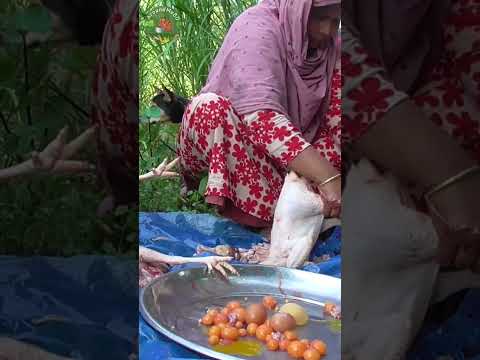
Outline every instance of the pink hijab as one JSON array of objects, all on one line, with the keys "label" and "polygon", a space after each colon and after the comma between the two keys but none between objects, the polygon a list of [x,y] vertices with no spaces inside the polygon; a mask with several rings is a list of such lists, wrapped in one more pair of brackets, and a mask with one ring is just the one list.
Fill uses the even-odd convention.
[{"label": "pink hijab", "polygon": [[238,113],[242,115],[262,110],[270,109],[285,114],[302,133],[307,141],[312,141],[328,109],[330,94],[330,87],[336,59],[339,53],[338,39],[333,40],[331,47],[323,51],[318,50],[316,55],[307,57],[308,45],[307,25],[311,8],[336,4],[340,4],[340,0],[263,0],[260,4],[247,10],[235,20],[226,36],[213,64],[206,84],[200,93],[212,92],[228,98]]}]

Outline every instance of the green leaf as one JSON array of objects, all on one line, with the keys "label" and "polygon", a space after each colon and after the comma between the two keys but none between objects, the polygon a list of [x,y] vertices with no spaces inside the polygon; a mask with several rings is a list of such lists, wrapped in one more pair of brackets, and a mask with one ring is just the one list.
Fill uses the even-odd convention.
[{"label": "green leaf", "polygon": [[208,181],[208,175],[204,177],[203,177],[200,183],[198,188],[198,192],[200,195],[204,195],[205,193]]},{"label": "green leaf", "polygon": [[13,25],[16,30],[22,32],[29,32],[44,33],[49,32],[52,28],[52,20],[47,10],[42,6],[34,6],[24,9],[19,9],[12,19]]}]

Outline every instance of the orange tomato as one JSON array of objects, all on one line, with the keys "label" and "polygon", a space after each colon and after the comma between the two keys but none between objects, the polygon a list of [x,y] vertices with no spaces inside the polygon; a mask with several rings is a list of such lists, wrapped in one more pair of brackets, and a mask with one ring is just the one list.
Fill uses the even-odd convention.
[{"label": "orange tomato", "polygon": [[231,301],[227,304],[226,308],[230,310],[233,310],[237,308],[240,308],[241,306],[240,302],[236,301]]},{"label": "orange tomato", "polygon": [[204,315],[201,321],[202,324],[208,326],[212,325],[214,322],[214,317],[212,315],[208,314]]},{"label": "orange tomato", "polygon": [[228,319],[227,315],[220,313],[221,314],[217,314],[214,319],[214,323],[215,325],[219,325],[220,323],[224,323],[224,324],[228,323]]},{"label": "orange tomato", "polygon": [[223,339],[231,340],[233,341],[237,340],[239,336],[239,330],[233,327],[224,327],[226,328],[222,329],[222,333],[221,335]]},{"label": "orange tomato", "polygon": [[274,310],[277,305],[277,301],[271,296],[265,296],[263,299],[263,305],[267,308],[271,310]]},{"label": "orange tomato", "polygon": [[257,335],[256,334],[256,331],[258,327],[259,326],[255,323],[249,323],[247,327],[247,331],[248,335],[253,336]]},{"label": "orange tomato", "polygon": [[311,344],[311,347],[318,351],[322,356],[327,354],[327,347],[325,343],[323,341],[316,339],[317,340],[313,340]]},{"label": "orange tomato", "polygon": [[307,339],[302,339],[299,341],[303,343],[308,347],[310,346],[310,341]]},{"label": "orange tomato", "polygon": [[232,312],[232,314],[236,314],[235,315],[239,321],[245,322],[247,316],[247,312],[244,308],[240,307],[239,308],[235,308]]},{"label": "orange tomato", "polygon": [[221,328],[219,326],[215,325],[211,327],[210,327],[208,331],[208,335],[211,336],[216,336],[220,337],[221,333]]},{"label": "orange tomato", "polygon": [[224,315],[228,316],[230,312],[230,311],[231,310],[226,307],[221,310],[221,314],[225,314]]},{"label": "orange tomato", "polygon": [[266,337],[272,333],[274,329],[270,328],[264,324],[259,326],[258,327],[256,331],[256,336],[259,340],[264,341],[266,341]]},{"label": "orange tomato", "polygon": [[310,348],[305,351],[303,355],[304,360],[320,360],[322,356],[316,349],[312,348]]},{"label": "orange tomato", "polygon": [[298,338],[298,337],[295,331],[289,330],[287,331],[285,331],[284,334],[287,340],[291,341],[299,339]]},{"label": "orange tomato", "polygon": [[296,359],[300,359],[303,357],[304,353],[307,349],[307,346],[303,343],[299,341],[295,340],[297,341],[292,341],[289,345],[287,349],[289,355],[294,358]]},{"label": "orange tomato", "polygon": [[218,336],[217,335],[213,335],[208,338],[208,341],[210,345],[214,345],[218,344],[220,340]]},{"label": "orange tomato", "polygon": [[273,339],[268,340],[266,346],[269,350],[273,351],[277,351],[279,347],[279,342]]},{"label": "orange tomato", "polygon": [[239,329],[239,336],[243,337],[247,335],[247,330],[243,328],[241,329]]}]

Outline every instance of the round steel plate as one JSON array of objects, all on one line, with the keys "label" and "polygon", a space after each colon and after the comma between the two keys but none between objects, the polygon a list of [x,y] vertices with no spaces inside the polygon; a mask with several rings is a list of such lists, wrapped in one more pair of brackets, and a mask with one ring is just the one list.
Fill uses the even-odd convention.
[{"label": "round steel plate", "polygon": [[228,360],[248,359],[275,360],[291,360],[286,353],[265,351],[261,355],[254,357],[245,357],[228,355],[214,351],[207,342],[207,337],[198,322],[208,308],[214,306],[223,307],[230,300],[238,300],[244,305],[261,302],[263,296],[273,295],[281,305],[287,301],[302,304],[311,318],[306,326],[297,328],[299,337],[309,339],[320,338],[327,344],[328,354],[322,359],[327,360],[340,359],[340,334],[332,332],[324,322],[318,321],[323,319],[323,304],[327,301],[341,305],[341,283],[340,279],[299,270],[255,265],[235,265],[241,276],[230,276],[228,281],[212,275],[208,275],[203,268],[196,268],[164,275],[158,278],[142,290],[140,296],[140,310],[144,318],[152,327],[172,340],[192,350],[215,359]]}]

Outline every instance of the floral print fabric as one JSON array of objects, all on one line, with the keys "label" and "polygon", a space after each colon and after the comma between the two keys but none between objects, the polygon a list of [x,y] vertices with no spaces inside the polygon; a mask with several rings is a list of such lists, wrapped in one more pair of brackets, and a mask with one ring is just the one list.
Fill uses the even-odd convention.
[{"label": "floral print fabric", "polygon": [[332,83],[332,99],[329,112],[322,127],[311,144],[305,141],[299,129],[295,128],[286,116],[270,110],[265,110],[242,116],[237,113],[229,100],[212,93],[202,94],[194,98],[187,108],[182,124],[179,140],[178,154],[181,159],[182,172],[196,178],[208,171],[208,181],[205,195],[208,202],[219,204],[213,198],[229,199],[233,206],[244,214],[267,223],[272,222],[275,206],[282,187],[288,164],[309,146],[313,146],[339,170],[341,166],[340,145],[340,109],[341,103],[340,64],[338,64]]},{"label": "floral print fabric", "polygon": [[[446,131],[466,149],[472,152],[480,162],[480,123],[477,116],[480,97],[480,25],[480,3],[475,0],[458,0],[452,2],[451,12],[444,27],[445,49],[443,57],[435,67],[423,78],[422,85],[410,98],[422,109],[429,119]],[[367,54],[361,43],[345,28],[342,31],[342,60],[343,106],[342,139],[347,143],[354,141],[360,137],[390,109],[408,97],[406,93],[399,92],[387,78],[379,62]]]}]

